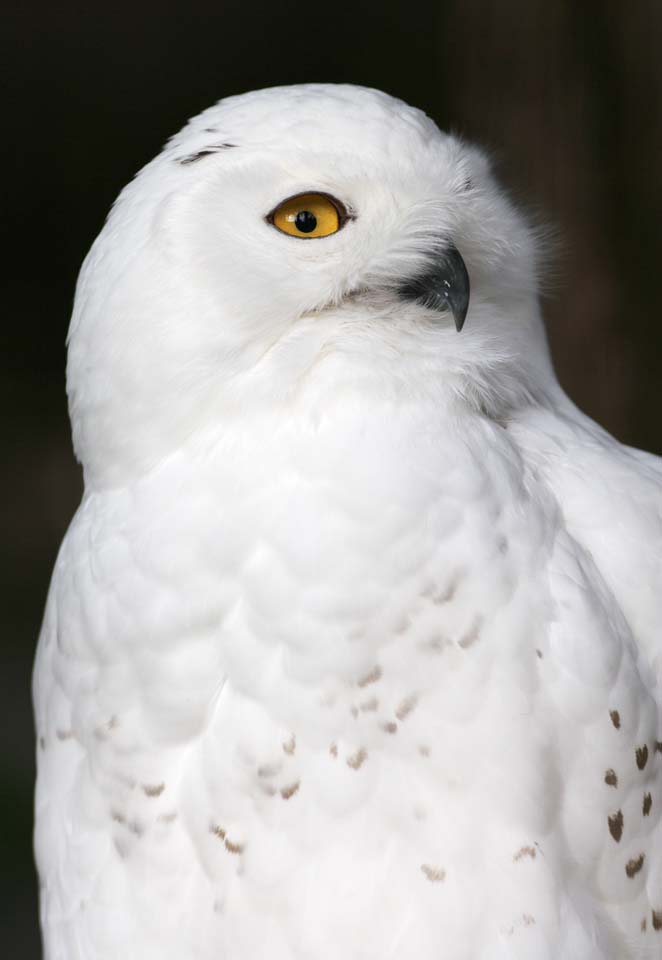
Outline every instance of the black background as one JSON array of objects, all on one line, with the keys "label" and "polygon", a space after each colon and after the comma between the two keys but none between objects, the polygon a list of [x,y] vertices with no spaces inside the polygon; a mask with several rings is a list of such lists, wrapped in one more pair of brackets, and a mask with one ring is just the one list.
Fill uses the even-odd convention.
[{"label": "black background", "polygon": [[559,378],[575,401],[623,441],[661,452],[660,259],[662,251],[662,4],[655,0],[626,3],[601,0],[462,0],[305,3],[222,0],[177,6],[153,2],[95,4],[65,1],[6,7],[3,59],[6,97],[3,119],[5,269],[0,416],[7,459],[1,475],[3,528],[1,560],[3,628],[0,818],[4,831],[1,901],[3,956],[32,959],[39,957],[35,881],[31,856],[33,752],[29,688],[31,664],[50,572],[60,540],[81,495],[81,480],[71,452],[64,389],[64,342],[78,267],[118,190],[190,116],[228,94],[276,84],[311,81],[345,81],[380,87],[427,110],[440,125],[478,141],[492,152],[502,179],[517,199],[557,226],[561,240],[555,292],[544,303]]}]

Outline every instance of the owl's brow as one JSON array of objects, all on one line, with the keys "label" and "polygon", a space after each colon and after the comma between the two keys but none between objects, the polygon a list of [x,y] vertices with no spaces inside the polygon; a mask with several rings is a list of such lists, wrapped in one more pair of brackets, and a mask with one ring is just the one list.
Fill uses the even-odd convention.
[{"label": "owl's brow", "polygon": [[182,165],[186,165],[194,163],[205,157],[216,153],[222,150],[234,148],[238,145],[225,142],[219,144],[211,145],[195,153],[176,158],[176,162]]}]

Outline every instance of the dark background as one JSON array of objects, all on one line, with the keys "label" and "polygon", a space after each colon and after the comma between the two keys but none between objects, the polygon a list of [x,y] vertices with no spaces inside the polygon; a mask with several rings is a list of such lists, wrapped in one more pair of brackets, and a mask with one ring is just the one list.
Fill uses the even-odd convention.
[{"label": "dark background", "polygon": [[99,5],[63,0],[11,9],[2,59],[8,96],[2,119],[6,198],[5,275],[0,419],[8,458],[0,476],[3,531],[1,544],[2,612],[0,819],[4,829],[1,903],[3,956],[34,960],[39,956],[35,881],[31,856],[33,753],[29,688],[31,664],[50,572],[60,540],[81,495],[81,479],[71,451],[64,390],[64,342],[78,267],[118,190],[190,116],[225,95],[275,84],[325,80],[354,82],[382,88],[427,110],[443,128],[453,129],[491,149],[502,179],[517,199],[558,227],[561,243],[555,290],[544,305],[559,378],[576,402],[623,441],[662,453],[659,417],[662,366],[659,310],[662,243],[662,5],[658,0],[610,3],[603,0],[424,0],[293,4],[287,0],[228,0],[172,6],[153,0]]}]

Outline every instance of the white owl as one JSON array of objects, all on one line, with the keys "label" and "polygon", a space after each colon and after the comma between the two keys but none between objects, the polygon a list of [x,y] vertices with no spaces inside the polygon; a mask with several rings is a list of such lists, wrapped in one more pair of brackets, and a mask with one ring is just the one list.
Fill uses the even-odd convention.
[{"label": "white owl", "polygon": [[662,957],[662,472],[659,460],[618,443],[574,408],[555,380],[540,316],[535,236],[496,185],[481,152],[440,131],[423,113],[379,92],[350,86],[306,85],[230,97],[193,120],[123,192],[82,268],[69,338],[68,387],[75,448],[85,472],[85,494],[57,559],[37,656],[34,687],[37,735],[36,853],[41,881],[41,919],[47,960],[638,960]]}]

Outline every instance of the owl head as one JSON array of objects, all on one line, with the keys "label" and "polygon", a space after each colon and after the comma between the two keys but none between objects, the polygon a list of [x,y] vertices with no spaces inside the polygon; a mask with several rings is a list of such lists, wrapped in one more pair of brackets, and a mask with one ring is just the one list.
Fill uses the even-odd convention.
[{"label": "owl head", "polygon": [[463,404],[498,415],[554,382],[537,303],[536,236],[494,181],[484,154],[455,137],[442,133],[425,114],[379,91],[352,86],[316,84],[268,89],[225,99],[189,122],[121,193],[81,269],[69,338],[68,387],[75,448],[90,484],[116,484],[152,468],[200,431],[222,431],[233,419],[283,405],[331,406],[354,391],[368,404],[420,397],[422,402]]}]

